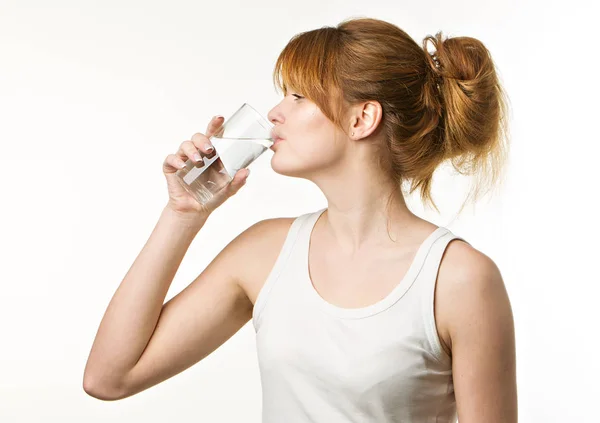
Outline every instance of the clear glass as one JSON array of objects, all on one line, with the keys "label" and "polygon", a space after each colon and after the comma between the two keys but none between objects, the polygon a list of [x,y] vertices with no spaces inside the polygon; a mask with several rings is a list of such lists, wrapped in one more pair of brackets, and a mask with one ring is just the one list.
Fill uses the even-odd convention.
[{"label": "clear glass", "polygon": [[217,133],[212,136],[210,140],[215,149],[210,155],[204,155],[200,152],[202,160],[196,163],[188,159],[186,163],[186,167],[176,172],[179,182],[200,204],[205,204],[231,181],[237,171],[248,166],[270,147],[273,143],[271,136],[272,124],[248,104],[244,103],[230,118],[225,121]]}]

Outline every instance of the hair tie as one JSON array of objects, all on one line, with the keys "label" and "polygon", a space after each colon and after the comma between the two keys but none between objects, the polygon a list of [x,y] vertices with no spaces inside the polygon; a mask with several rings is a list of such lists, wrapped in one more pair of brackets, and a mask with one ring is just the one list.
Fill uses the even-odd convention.
[{"label": "hair tie", "polygon": [[[426,55],[429,70],[433,79],[437,89],[441,96],[441,90],[440,86],[443,81],[443,69],[440,62],[439,58],[437,54],[439,49],[438,46],[442,47],[443,40],[441,40],[441,34],[439,37],[435,37],[429,36],[424,39],[423,44],[423,49]],[[434,53],[430,53],[427,46],[430,41],[433,45],[435,49]]]}]

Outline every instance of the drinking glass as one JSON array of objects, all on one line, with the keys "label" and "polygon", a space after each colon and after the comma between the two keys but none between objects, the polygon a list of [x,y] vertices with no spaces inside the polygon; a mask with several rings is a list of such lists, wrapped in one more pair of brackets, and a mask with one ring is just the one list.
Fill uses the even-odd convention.
[{"label": "drinking glass", "polygon": [[252,107],[245,102],[230,118],[226,120],[216,133],[209,139],[215,150],[209,155],[201,155],[203,159],[195,163],[191,159],[187,159],[185,168],[179,170],[175,173],[181,185],[189,193],[201,204],[205,204],[231,181],[237,171],[248,166],[270,147],[273,143],[271,132],[273,125]]}]

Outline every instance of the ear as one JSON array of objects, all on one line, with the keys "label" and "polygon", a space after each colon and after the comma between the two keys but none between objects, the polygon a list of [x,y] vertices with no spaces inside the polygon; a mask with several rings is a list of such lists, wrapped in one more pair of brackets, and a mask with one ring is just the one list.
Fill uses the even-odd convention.
[{"label": "ear", "polygon": [[353,108],[351,116],[351,122],[349,134],[350,138],[354,140],[359,140],[367,137],[374,133],[379,126],[382,118],[383,111],[379,102],[375,101],[368,101],[357,105]]}]

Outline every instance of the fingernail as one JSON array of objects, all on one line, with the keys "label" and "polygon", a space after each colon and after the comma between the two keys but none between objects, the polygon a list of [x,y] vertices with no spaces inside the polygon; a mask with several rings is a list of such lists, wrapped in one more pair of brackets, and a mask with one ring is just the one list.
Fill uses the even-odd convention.
[{"label": "fingernail", "polygon": [[197,153],[195,153],[193,157],[195,159],[193,160],[199,161],[201,160],[201,156]]},{"label": "fingernail", "polygon": [[220,115],[218,115],[214,117],[215,121],[217,119],[224,119],[224,117]]},{"label": "fingernail", "polygon": [[207,151],[211,151],[215,148],[212,145],[207,143],[208,144],[204,144],[206,145],[204,146]]},{"label": "fingernail", "polygon": [[187,164],[183,163],[181,165],[180,163],[180,168],[183,169],[187,166],[185,165]]}]

